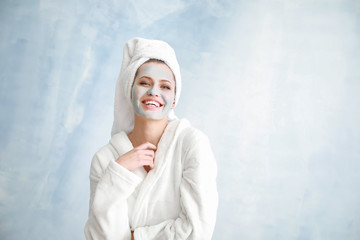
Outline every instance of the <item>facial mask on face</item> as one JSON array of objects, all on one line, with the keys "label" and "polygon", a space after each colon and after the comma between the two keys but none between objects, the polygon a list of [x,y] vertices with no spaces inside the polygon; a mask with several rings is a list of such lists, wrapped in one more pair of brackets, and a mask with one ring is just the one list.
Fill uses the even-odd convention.
[{"label": "facial mask on face", "polygon": [[[134,109],[136,113],[146,118],[155,119],[161,119],[167,116],[171,109],[174,100],[175,92],[175,83],[173,79],[173,76],[170,70],[162,64],[149,64],[142,67],[138,73],[133,85],[132,92],[132,104]],[[171,87],[170,91],[167,87]]]}]

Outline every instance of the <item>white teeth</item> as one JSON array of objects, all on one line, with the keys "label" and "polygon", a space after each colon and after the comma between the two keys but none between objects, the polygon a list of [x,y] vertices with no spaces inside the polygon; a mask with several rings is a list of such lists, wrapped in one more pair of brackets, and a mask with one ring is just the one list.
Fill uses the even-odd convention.
[{"label": "white teeth", "polygon": [[146,101],[145,104],[148,105],[153,105],[157,107],[160,107],[160,104],[154,101]]}]

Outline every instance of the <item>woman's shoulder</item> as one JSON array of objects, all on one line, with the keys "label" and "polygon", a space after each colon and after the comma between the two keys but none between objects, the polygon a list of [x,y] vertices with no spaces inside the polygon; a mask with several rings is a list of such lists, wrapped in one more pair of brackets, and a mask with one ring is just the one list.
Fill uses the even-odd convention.
[{"label": "woman's shoulder", "polygon": [[128,142],[127,141],[127,135],[123,131],[112,136],[109,142],[98,150],[94,155],[91,165],[91,169],[97,171],[95,172],[103,171],[108,165],[110,161],[112,161],[116,160],[119,156],[123,154],[122,151],[124,151],[128,148],[130,147]]},{"label": "woman's shoulder", "polygon": [[114,152],[113,148],[109,142],[108,144],[107,144],[99,149],[94,155],[92,159],[90,173],[90,175],[95,176],[103,175],[102,174],[107,167],[110,161],[114,159]]},{"label": "woman's shoulder", "polygon": [[212,166],[216,169],[216,164],[214,158],[212,150],[208,136],[201,130],[193,126],[185,119],[186,123],[186,127],[184,127],[179,135],[179,140],[178,144],[181,146],[181,150],[183,154],[183,163],[187,166],[198,166],[204,164],[208,166]]},{"label": "woman's shoulder", "polygon": [[179,120],[181,125],[183,125],[180,135],[183,139],[191,142],[195,142],[199,140],[208,139],[207,135],[199,129],[193,126],[186,118]]},{"label": "woman's shoulder", "polygon": [[179,134],[178,141],[182,142],[183,148],[193,148],[209,144],[209,140],[207,135],[199,129],[195,127],[186,119],[181,119],[180,122],[183,126]]}]

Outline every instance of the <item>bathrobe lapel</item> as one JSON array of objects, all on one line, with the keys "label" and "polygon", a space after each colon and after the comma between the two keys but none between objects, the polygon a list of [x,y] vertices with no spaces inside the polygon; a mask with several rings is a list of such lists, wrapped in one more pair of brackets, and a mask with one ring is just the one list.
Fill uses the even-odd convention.
[{"label": "bathrobe lapel", "polygon": [[158,144],[157,150],[155,153],[155,165],[154,169],[150,171],[145,178],[140,186],[139,192],[134,207],[134,213],[131,220],[132,226],[135,228],[142,224],[142,216],[146,213],[145,209],[150,197],[151,190],[158,184],[165,184],[163,183],[158,183],[158,181],[161,176],[167,165],[171,160],[173,156],[176,143],[179,135],[182,130],[189,125],[188,120],[182,119],[184,120],[175,120],[169,123],[168,124]]}]

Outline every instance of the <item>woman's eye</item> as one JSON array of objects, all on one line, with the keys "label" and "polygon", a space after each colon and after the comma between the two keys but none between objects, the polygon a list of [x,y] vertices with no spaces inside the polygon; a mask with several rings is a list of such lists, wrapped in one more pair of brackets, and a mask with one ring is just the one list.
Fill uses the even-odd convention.
[{"label": "woman's eye", "polygon": [[172,89],[168,86],[164,85],[165,86],[160,87],[167,90],[171,90]]},{"label": "woman's eye", "polygon": [[139,84],[144,86],[148,86],[150,84],[146,82],[140,82]]}]

